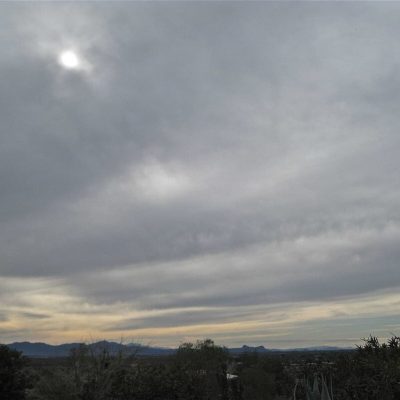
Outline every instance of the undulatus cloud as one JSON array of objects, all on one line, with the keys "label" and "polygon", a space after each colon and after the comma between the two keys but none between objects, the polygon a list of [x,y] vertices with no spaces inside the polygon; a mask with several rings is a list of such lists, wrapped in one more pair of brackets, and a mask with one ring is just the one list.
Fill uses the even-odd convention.
[{"label": "undulatus cloud", "polygon": [[[352,345],[371,333],[383,338],[399,331],[400,193],[398,115],[400,45],[398,40],[400,4],[390,3],[207,3],[1,4],[0,107],[1,124],[0,137],[0,343],[27,339],[57,343],[95,338],[125,338],[169,346],[208,336],[225,345],[260,344],[270,347],[290,347],[314,344]],[[72,69],[58,62],[64,51],[72,51],[79,58]]]}]

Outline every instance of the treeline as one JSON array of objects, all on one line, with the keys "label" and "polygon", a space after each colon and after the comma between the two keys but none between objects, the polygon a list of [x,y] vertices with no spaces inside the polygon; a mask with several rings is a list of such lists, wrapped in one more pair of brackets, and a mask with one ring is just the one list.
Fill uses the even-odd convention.
[{"label": "treeline", "polygon": [[265,355],[253,353],[232,357],[224,347],[217,346],[210,339],[181,345],[173,356],[154,358],[141,358],[110,353],[106,348],[95,348],[83,345],[73,351],[67,361],[57,365],[37,367],[18,352],[0,344],[0,400],[269,400],[286,399],[307,400],[312,399],[361,400],[400,400],[400,338],[394,337],[382,345],[375,337],[370,337],[355,351],[340,353]]},{"label": "treeline", "polygon": [[208,339],[195,344],[189,343],[181,345],[175,354],[167,357],[145,358],[111,354],[106,348],[86,346],[73,350],[67,362],[60,362],[60,366],[33,368],[28,365],[22,368],[23,360],[18,352],[2,347],[3,354],[2,359],[7,361],[8,365],[14,364],[15,368],[5,368],[1,374],[0,380],[8,383],[0,393],[0,400],[217,400],[272,399],[279,395],[286,396],[290,391],[291,379],[284,370],[283,364],[278,361],[270,361],[258,356],[244,356],[242,361],[234,360],[225,348],[216,345]]}]

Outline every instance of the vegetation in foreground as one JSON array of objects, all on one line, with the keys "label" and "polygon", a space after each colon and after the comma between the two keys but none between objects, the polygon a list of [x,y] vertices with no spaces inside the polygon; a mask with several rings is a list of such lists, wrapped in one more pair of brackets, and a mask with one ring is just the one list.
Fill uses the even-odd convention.
[{"label": "vegetation in foreground", "polygon": [[105,349],[94,349],[85,345],[73,351],[67,362],[46,366],[31,362],[6,346],[0,345],[0,400],[218,400],[290,400],[395,400],[400,399],[400,338],[395,336],[382,345],[375,337],[369,337],[356,351],[277,354],[260,355],[254,352],[232,357],[225,348],[215,345],[210,339],[193,343],[182,344],[174,356],[141,359],[121,354],[112,355]]}]

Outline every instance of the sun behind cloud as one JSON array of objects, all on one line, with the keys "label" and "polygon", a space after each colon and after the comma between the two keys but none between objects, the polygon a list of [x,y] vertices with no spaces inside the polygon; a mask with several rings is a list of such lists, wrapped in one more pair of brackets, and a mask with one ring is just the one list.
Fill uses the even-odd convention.
[{"label": "sun behind cloud", "polygon": [[59,64],[63,67],[67,69],[76,69],[80,67],[81,63],[81,62],[77,53],[71,50],[65,50],[60,53],[58,60]]}]

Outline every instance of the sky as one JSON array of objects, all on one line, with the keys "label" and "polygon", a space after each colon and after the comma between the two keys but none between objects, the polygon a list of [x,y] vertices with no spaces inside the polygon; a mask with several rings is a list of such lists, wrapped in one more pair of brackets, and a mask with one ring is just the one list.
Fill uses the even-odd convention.
[{"label": "sky", "polygon": [[26,340],[53,343],[110,339],[169,347],[208,337],[225,346],[262,345],[273,349],[319,345],[352,346],[371,333],[383,339],[400,333],[400,113],[400,3],[251,2],[0,3],[0,343]]}]

